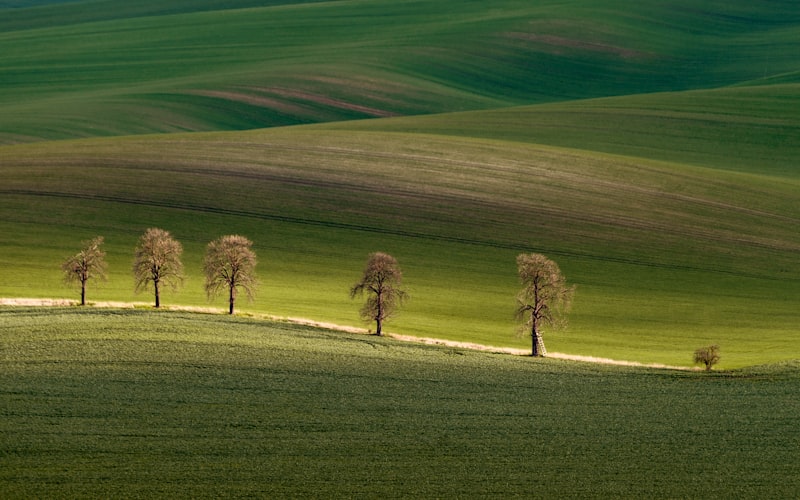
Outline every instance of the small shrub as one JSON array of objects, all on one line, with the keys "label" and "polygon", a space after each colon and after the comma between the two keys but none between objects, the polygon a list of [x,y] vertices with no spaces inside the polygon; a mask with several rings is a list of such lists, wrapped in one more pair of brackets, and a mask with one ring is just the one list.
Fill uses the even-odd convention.
[{"label": "small shrub", "polygon": [[719,345],[714,344],[709,346],[703,347],[694,351],[694,363],[699,364],[704,364],[706,371],[710,371],[714,365],[720,361],[720,350]]}]

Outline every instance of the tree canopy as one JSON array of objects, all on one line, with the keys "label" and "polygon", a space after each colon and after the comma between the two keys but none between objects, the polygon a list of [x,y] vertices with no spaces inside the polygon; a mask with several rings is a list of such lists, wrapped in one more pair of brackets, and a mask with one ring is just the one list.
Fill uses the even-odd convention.
[{"label": "tree canopy", "polygon": [[376,322],[376,335],[382,335],[383,322],[394,314],[399,305],[408,298],[408,294],[400,288],[402,283],[402,272],[396,259],[387,253],[376,252],[369,255],[368,260],[361,279],[351,287],[350,293],[351,299],[361,295],[367,292],[367,298],[359,313],[363,320]]},{"label": "tree canopy", "polygon": [[103,236],[98,236],[91,240],[82,242],[82,250],[62,263],[61,267],[64,274],[64,280],[66,284],[80,283],[81,289],[81,305],[86,305],[86,288],[87,282],[91,279],[97,279],[103,281],[107,280],[107,265],[105,261],[105,252],[100,248],[104,241]]},{"label": "tree canopy", "polygon": [[518,255],[517,262],[519,279],[523,287],[517,296],[517,307],[516,314],[518,318],[525,321],[524,328],[530,335],[532,339],[532,356],[544,356],[546,352],[541,330],[544,325],[555,327],[564,326],[566,319],[565,314],[569,307],[574,293],[574,287],[568,285],[557,264],[543,255],[534,253]]},{"label": "tree canopy", "polygon": [[148,288],[149,283],[153,284],[156,308],[160,307],[161,303],[160,299],[161,283],[166,284],[174,290],[177,290],[184,280],[181,256],[183,250],[181,244],[173,238],[169,232],[158,228],[149,228],[140,238],[135,250],[135,256],[132,270],[135,280],[135,289],[137,293]]},{"label": "tree canopy", "polygon": [[720,346],[716,344],[696,349],[693,357],[694,363],[705,365],[705,370],[710,371],[715,364],[719,363],[721,358],[720,351]]},{"label": "tree canopy", "polygon": [[228,235],[219,238],[208,244],[204,260],[205,288],[209,300],[213,299],[221,290],[227,288],[229,293],[229,314],[233,314],[238,289],[242,289],[251,301],[254,297],[258,282],[255,270],[256,264],[256,255],[252,248],[253,243],[248,238],[238,235]]}]

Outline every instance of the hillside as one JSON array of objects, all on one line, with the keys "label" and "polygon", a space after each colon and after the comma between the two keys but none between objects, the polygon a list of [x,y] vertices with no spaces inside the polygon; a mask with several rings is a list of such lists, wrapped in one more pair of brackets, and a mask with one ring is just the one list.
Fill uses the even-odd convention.
[{"label": "hillside", "polygon": [[736,86],[710,90],[675,92],[585,100],[492,110],[364,122],[355,121],[326,125],[325,129],[364,131],[407,132],[459,137],[465,136],[553,146],[718,169],[797,179],[800,175],[797,160],[800,156],[800,83],[774,83],[767,85]]},{"label": "hillside", "polygon": [[405,334],[519,347],[528,343],[514,336],[515,256],[522,251],[542,252],[557,260],[577,292],[569,330],[546,337],[552,351],[684,366],[695,348],[715,341],[723,346],[723,367],[730,368],[797,358],[800,351],[796,306],[800,298],[799,205],[800,101],[798,34],[800,7],[793,2],[706,2],[702,9],[687,1],[627,3],[497,1],[492,3],[353,1],[315,2],[141,2],[73,1],[0,4],[0,159],[0,264],[6,271],[0,296],[64,297],[75,293],[60,284],[58,264],[86,238],[105,236],[112,275],[108,284],[90,291],[90,300],[148,300],[133,294],[129,268],[136,239],[148,226],[169,229],[184,245],[188,282],[180,294],[168,293],[163,300],[204,306],[199,266],[206,243],[223,234],[242,233],[256,242],[262,285],[257,301],[242,309],[358,325],[357,306],[346,295],[370,251],[385,250],[400,259],[412,299],[388,328]]},{"label": "hillside", "polygon": [[73,309],[0,309],[3,385],[0,394],[0,488],[6,497],[325,497],[330,498],[583,497],[792,497],[800,487],[796,443],[800,437],[797,362],[719,374],[599,366],[424,346],[245,318],[165,312]]},{"label": "hillside", "polygon": [[773,77],[797,82],[799,5],[789,0],[754,3],[741,0],[704,2],[703,8],[688,0],[629,2],[537,2],[502,0],[491,2],[398,2],[378,0],[319,2],[279,1],[125,2],[121,0],[85,0],[24,7],[26,2],[0,4],[0,144],[77,137],[184,131],[246,129],[294,124],[490,108],[608,96],[717,87]]},{"label": "hillside", "polygon": [[[347,289],[358,276],[367,253],[384,249],[399,258],[413,299],[390,328],[403,333],[499,345],[525,345],[525,339],[514,339],[512,315],[516,285],[514,258],[520,251],[539,251],[556,258],[578,291],[569,332],[550,336],[550,350],[684,366],[699,343],[718,342],[726,347],[725,367],[795,358],[800,349],[796,332],[796,305],[799,295],[798,175],[767,175],[758,167],[749,172],[735,171],[463,135],[355,130],[361,123],[229,133],[173,135],[44,143],[4,147],[2,212],[3,246],[3,266],[13,273],[0,287],[3,296],[68,296],[58,281],[57,263],[82,240],[103,233],[112,265],[112,281],[93,293],[97,299],[133,300],[129,270],[132,248],[146,227],[159,226],[172,231],[185,245],[189,283],[180,295],[169,294],[168,301],[203,305],[198,267],[205,243],[224,233],[242,233],[254,240],[261,259],[262,289],[254,310],[357,325],[356,305],[348,300]],[[700,141],[701,151],[686,151],[689,156],[716,151],[715,165],[723,165],[726,152]],[[699,120],[707,137],[718,136],[728,125]],[[526,120],[505,120],[510,138],[524,133]],[[461,114],[451,116],[451,128],[473,129]],[[696,127],[670,139],[679,145],[695,135]]]}]

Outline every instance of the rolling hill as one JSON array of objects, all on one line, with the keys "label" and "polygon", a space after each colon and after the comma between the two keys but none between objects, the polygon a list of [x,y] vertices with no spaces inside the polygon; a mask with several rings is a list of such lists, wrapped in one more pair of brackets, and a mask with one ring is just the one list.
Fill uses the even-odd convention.
[{"label": "rolling hill", "polygon": [[[169,228],[184,243],[191,286],[171,300],[201,304],[199,266],[204,244],[220,234],[240,232],[253,238],[262,258],[263,286],[256,310],[354,324],[356,308],[348,299],[346,289],[357,277],[367,252],[382,249],[400,258],[413,299],[394,326],[405,333],[505,345],[515,343],[511,319],[515,289],[514,255],[522,251],[539,251],[556,258],[579,289],[569,333],[552,337],[552,350],[684,365],[695,343],[717,341],[725,345],[731,365],[782,359],[797,351],[794,310],[798,294],[798,177],[773,176],[493,139],[423,133],[341,130],[317,126],[228,133],[150,136],[30,144],[5,148],[3,199],[3,234],[18,235],[4,244],[4,266],[15,272],[0,288],[2,295],[65,295],[58,282],[57,261],[80,241],[99,233],[106,236],[113,270],[112,281],[96,293],[102,298],[133,300],[128,268],[135,239],[148,226]],[[462,114],[452,124],[469,128]]]},{"label": "rolling hill", "polygon": [[[86,238],[105,236],[110,280],[89,286],[89,301],[137,302],[134,308],[0,307],[0,492],[9,497],[530,497],[797,497],[798,487],[798,375],[800,368],[800,3],[784,0],[553,1],[221,0],[0,0],[0,297],[78,298],[78,290],[63,287],[59,266]],[[348,291],[372,251],[386,251],[398,258],[411,299],[386,326],[397,334],[526,348],[514,322],[517,253],[541,252],[556,260],[577,291],[566,331],[544,331],[548,351],[688,367],[695,348],[717,342],[723,350],[718,372],[613,366],[485,353],[456,347],[422,345],[265,319],[266,315],[362,326]],[[168,229],[183,245],[187,281],[179,292],[163,291],[163,305],[209,306],[202,290],[201,262],[206,243],[223,234],[241,233],[254,240],[261,283],[255,303],[240,302],[237,316],[152,310],[150,295],[134,295],[131,271],[135,241],[148,226]]]},{"label": "rolling hill", "polygon": [[190,2],[122,4],[114,1],[72,2],[3,9],[0,24],[0,159],[0,265],[9,271],[0,286],[0,296],[69,296],[59,282],[58,265],[84,238],[105,235],[112,272],[110,283],[92,293],[97,299],[134,300],[129,269],[135,239],[151,225],[171,230],[186,246],[187,287],[164,300],[203,305],[198,267],[205,244],[221,234],[239,232],[254,239],[261,261],[263,287],[251,310],[354,324],[357,308],[346,296],[369,251],[386,250],[399,258],[413,299],[389,328],[405,333],[501,345],[526,345],[514,336],[515,254],[535,250],[555,258],[578,290],[568,332],[547,336],[549,350],[681,365],[689,364],[692,349],[713,341],[723,345],[723,366],[734,367],[796,358],[800,352],[796,307],[800,294],[799,184],[800,114],[797,53],[800,10],[795,3],[692,2],[595,2],[502,2]]},{"label": "rolling hill", "polygon": [[3,308],[0,312],[3,387],[0,392],[0,448],[3,452],[0,482],[5,497],[337,497],[586,497],[791,497],[800,487],[795,443],[800,439],[797,362],[715,374],[569,363],[420,345],[240,317],[136,310]]},{"label": "rolling hill", "polygon": [[259,1],[135,2],[97,0],[65,2],[14,8],[0,6],[0,143],[94,136],[184,131],[241,129],[399,115],[414,115],[632,94],[718,87],[777,76],[796,82],[800,9],[795,2],[706,1],[701,9],[689,0],[662,2],[572,2],[501,0],[490,2],[394,2],[383,0],[316,2]]}]

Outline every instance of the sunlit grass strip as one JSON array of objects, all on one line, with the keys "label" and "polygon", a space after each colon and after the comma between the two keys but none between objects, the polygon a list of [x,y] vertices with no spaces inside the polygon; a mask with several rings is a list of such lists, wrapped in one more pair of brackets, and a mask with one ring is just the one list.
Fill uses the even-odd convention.
[{"label": "sunlit grass strip", "polygon": [[10,276],[0,286],[0,295],[10,297],[70,297],[58,278],[58,264],[82,239],[105,235],[111,274],[110,283],[94,292],[96,300],[134,301],[130,267],[135,240],[148,226],[169,229],[184,246],[187,282],[180,294],[166,294],[164,304],[206,305],[199,272],[204,245],[223,234],[243,234],[255,242],[262,288],[248,310],[363,327],[347,292],[368,253],[383,250],[397,257],[404,270],[412,299],[386,328],[397,333],[514,347],[527,343],[514,335],[513,310],[517,286],[513,261],[518,253],[535,250],[556,260],[577,288],[569,331],[547,338],[553,351],[672,365],[691,365],[691,352],[714,341],[724,348],[723,368],[796,358],[796,251],[798,247],[796,189],[791,180],[595,154],[512,142],[422,134],[331,131],[298,128],[237,134],[188,135],[53,143],[5,148],[2,227],[6,235],[0,256]]}]

